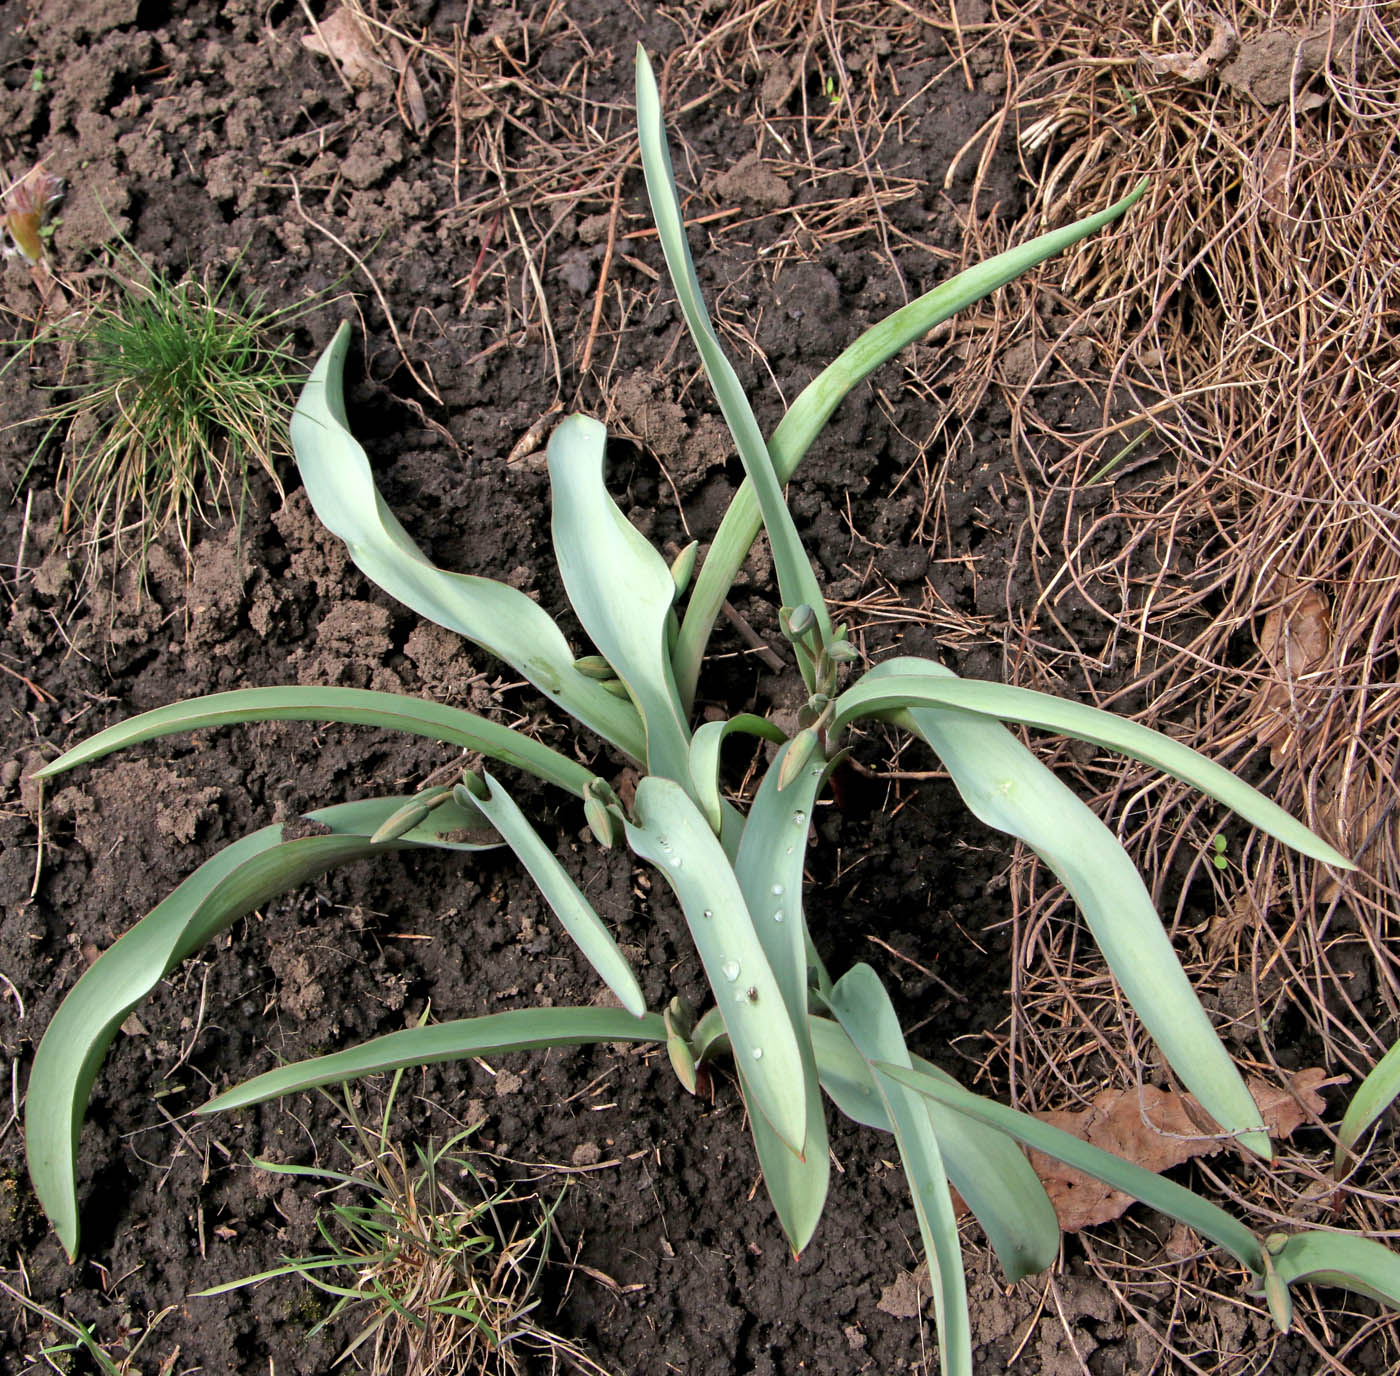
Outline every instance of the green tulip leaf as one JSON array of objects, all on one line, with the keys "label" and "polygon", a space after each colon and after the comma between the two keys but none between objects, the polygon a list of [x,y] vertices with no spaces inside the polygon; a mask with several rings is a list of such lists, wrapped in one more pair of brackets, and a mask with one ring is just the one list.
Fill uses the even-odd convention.
[{"label": "green tulip leaf", "polygon": [[[1271,1151],[1259,1110],[1205,1012],[1179,962],[1139,873],[1115,837],[1081,800],[997,720],[958,709],[918,707],[896,715],[896,721],[924,739],[946,767],[968,808],[985,824],[1024,841],[1043,859],[1074,897],[1124,994],[1185,1084],[1222,1127],[1265,1159]],[[867,674],[862,685],[889,683],[896,694],[907,672],[931,673],[927,661],[892,660]]]},{"label": "green tulip leaf", "polygon": [[558,566],[571,603],[586,632],[627,689],[643,720],[648,771],[684,783],[689,781],[688,760],[690,737],[673,679],[667,641],[667,626],[677,589],[665,560],[627,519],[608,493],[603,480],[606,432],[600,422],[575,414],[557,425],[547,449],[553,499],[553,539]]},{"label": "green tulip leaf", "polygon": [[959,1235],[943,1159],[929,1110],[916,1093],[884,1072],[886,1063],[912,1066],[894,1008],[874,969],[857,963],[836,983],[830,998],[830,1009],[867,1065],[884,1104],[899,1150],[909,1190],[914,1202],[934,1294],[941,1370],[948,1376],[972,1376],[970,1321]]},{"label": "green tulip leaf", "polygon": [[519,858],[564,927],[602,979],[632,1015],[640,1018],[646,1011],[645,1000],[636,977],[613,936],[571,878],[500,783],[488,773],[484,776],[489,794],[474,801],[478,811],[492,824]]},{"label": "green tulip leaf", "polygon": [[478,752],[521,769],[580,796],[594,775],[585,767],[520,732],[460,709],[406,695],[346,688],[289,686],[238,690],[182,701],[130,718],[93,735],[34,773],[36,778],[48,778],[131,745],[177,733],[269,720],[335,722],[367,725],[422,736]]},{"label": "green tulip leaf", "polygon": [[26,1148],[30,1175],[38,1198],[71,1259],[80,1241],[75,1159],[91,1090],[114,1036],[129,1012],[146,998],[167,973],[220,932],[273,897],[339,865],[371,855],[400,849],[430,847],[469,851],[482,845],[446,839],[453,831],[479,828],[479,820],[449,802],[433,810],[421,826],[386,844],[374,844],[369,838],[406,800],[400,797],[346,804],[308,814],[308,820],[324,832],[287,840],[283,823],[263,828],[218,852],[121,937],[86,970],[55,1013],[36,1052],[26,1103]]},{"label": "green tulip leaf", "polygon": [[468,639],[510,665],[552,701],[634,759],[643,759],[645,742],[635,709],[574,668],[574,657],[561,631],[547,613],[523,592],[499,581],[450,572],[433,565],[404,529],[377,490],[365,452],[349,431],[343,396],[343,369],[351,331],[348,322],[342,324],[313,370],[294,411],[290,427],[292,445],[305,489],[320,521],[346,544],[350,557],[365,576],[399,602],[432,621]]},{"label": "green tulip leaf", "polygon": [[589,1007],[526,1008],[434,1025],[417,1026],[382,1036],[343,1051],[283,1066],[254,1077],[208,1101],[197,1110],[204,1114],[246,1107],[296,1092],[338,1084],[360,1077],[412,1067],[526,1050],[616,1042],[663,1043],[666,1035],[662,1017],[649,1013],[638,1019],[624,1009]]},{"label": "green tulip leaf", "polygon": [[657,866],[678,898],[727,1031],[735,1059],[743,1065],[752,1094],[751,1104],[766,1118],[778,1138],[796,1155],[803,1156],[807,1123],[807,1094],[799,1039],[729,859],[696,803],[673,781],[652,776],[641,780],[635,793],[634,820],[626,825],[632,851]]}]

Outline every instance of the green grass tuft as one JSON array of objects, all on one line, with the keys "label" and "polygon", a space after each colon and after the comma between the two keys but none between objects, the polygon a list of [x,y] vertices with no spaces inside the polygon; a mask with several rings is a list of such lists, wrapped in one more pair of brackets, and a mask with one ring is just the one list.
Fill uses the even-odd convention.
[{"label": "green grass tuft", "polygon": [[253,472],[261,468],[282,495],[276,464],[289,453],[285,437],[293,385],[300,382],[303,370],[288,351],[290,322],[306,307],[270,311],[257,299],[238,304],[229,298],[234,268],[219,280],[193,277],[174,284],[138,260],[139,275],[118,279],[111,293],[56,329],[72,360],[74,394],[39,417],[46,426],[39,448],[51,437],[63,437],[56,488],[62,505],[62,531],[86,550],[89,574],[135,561],[143,574],[150,543],[173,527],[187,553],[194,528],[229,512],[240,525]]}]

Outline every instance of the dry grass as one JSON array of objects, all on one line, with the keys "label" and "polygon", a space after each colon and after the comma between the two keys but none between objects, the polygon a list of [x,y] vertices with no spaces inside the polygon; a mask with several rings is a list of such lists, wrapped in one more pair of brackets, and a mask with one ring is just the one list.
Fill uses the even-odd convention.
[{"label": "dry grass", "polygon": [[[991,236],[1014,241],[1151,173],[1154,185],[1125,232],[1091,240],[1054,272],[1058,288],[1015,283],[964,338],[966,398],[996,387],[1010,408],[1030,508],[1015,577],[1039,591],[1030,609],[1008,591],[1007,671],[1030,686],[1063,686],[1164,729],[1258,781],[1361,864],[1345,882],[1262,837],[1230,844],[1227,869],[1213,873],[1210,840],[1225,818],[1132,766],[1080,768],[1101,810],[1118,818],[1140,865],[1182,895],[1172,921],[1204,995],[1240,1029],[1239,1055],[1272,1059],[1308,1042],[1327,1064],[1360,1077],[1395,1036],[1400,989],[1393,946],[1400,879],[1394,809],[1400,730],[1395,644],[1400,608],[1400,296],[1400,180],[1394,156],[1400,117],[1400,48],[1380,5],[1222,6],[1218,18],[1182,6],[997,2],[972,40],[998,47],[1015,76],[1003,113],[965,153],[985,170],[996,137],[1013,138],[1033,193],[1027,215]],[[1155,1058],[1112,990],[1077,961],[1078,931],[1041,873],[1016,866],[1019,1001],[1006,1059],[1028,1100],[1071,1098],[1108,1066],[1136,1075]],[[1239,1202],[1258,1221],[1307,1217],[1393,1234],[1396,1159],[1381,1147],[1334,1196],[1311,1158],[1286,1156],[1262,1193]],[[1341,1353],[1316,1316],[1301,1327],[1324,1369],[1346,1370],[1352,1349],[1369,1342],[1367,1362],[1393,1363],[1400,1348],[1393,1320],[1361,1321]],[[1185,905],[1204,901],[1216,916],[1188,930]],[[1064,406],[1066,381],[1079,380],[1080,405]],[[1018,345],[1023,367],[1005,367]]]}]

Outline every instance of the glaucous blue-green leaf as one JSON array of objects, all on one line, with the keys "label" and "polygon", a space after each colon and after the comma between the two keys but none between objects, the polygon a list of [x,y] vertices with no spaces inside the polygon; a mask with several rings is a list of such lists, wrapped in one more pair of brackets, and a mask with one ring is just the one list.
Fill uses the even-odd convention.
[{"label": "glaucous blue-green leaf", "polygon": [[1353,1233],[1338,1233],[1318,1229],[1292,1234],[1280,1243],[1274,1238],[1269,1239],[1273,1268],[1286,1286],[1304,1283],[1334,1285],[1376,1300],[1393,1308],[1400,1308],[1400,1257],[1376,1240]]},{"label": "glaucous blue-green leaf", "polygon": [[[765,1187],[795,1259],[799,1257],[810,1241],[821,1218],[829,1187],[830,1157],[820,1092],[817,1088],[815,1113],[808,1109],[805,1152],[800,1158],[777,1135],[762,1112],[751,1107],[748,1118]],[[737,1060],[735,1064],[746,1104],[753,1104],[753,1089],[745,1067]]]},{"label": "glaucous blue-green leaf", "polygon": [[889,1117],[920,1226],[935,1302],[941,1370],[948,1376],[972,1376],[970,1321],[958,1229],[945,1168],[929,1110],[917,1093],[886,1075],[884,1064],[911,1065],[897,1015],[874,969],[858,963],[837,981],[831,993],[830,1008],[857,1051],[866,1060]]},{"label": "glaucous blue-green leaf", "polygon": [[948,707],[1075,737],[1142,761],[1216,799],[1254,825],[1299,852],[1343,869],[1356,868],[1344,856],[1237,776],[1166,735],[1106,711],[1031,690],[985,681],[960,679],[932,661],[900,659],[898,671],[866,675],[837,699],[833,733],[858,718],[880,716],[908,707]]},{"label": "glaucous blue-green leaf", "polygon": [[1338,1176],[1342,1172],[1346,1155],[1361,1135],[1400,1095],[1400,1042],[1396,1042],[1386,1053],[1361,1083],[1349,1103],[1338,1131],[1338,1139],[1334,1156],[1334,1171]]},{"label": "glaucous blue-green leaf", "polygon": [[627,824],[628,841],[635,853],[654,864],[677,895],[725,1025],[735,1059],[743,1064],[752,1094],[750,1105],[764,1115],[778,1137],[798,1156],[805,1154],[807,1095],[799,1039],[729,859],[697,804],[676,782],[653,776],[643,779],[636,788],[633,821]]},{"label": "glaucous blue-green leaf", "polygon": [[[793,1026],[804,1034],[807,1024],[807,984],[803,868],[812,812],[827,771],[823,760],[806,767],[787,789],[779,791],[777,783],[791,741],[771,761],[748,816],[735,863],[735,873]],[[779,1144],[766,1143],[755,1127],[755,1136],[766,1186],[795,1254],[801,1254],[821,1215],[829,1183],[829,1156],[824,1104],[809,1036],[798,1035],[806,1092],[806,1150],[800,1162]]]},{"label": "glaucous blue-green leaf", "polygon": [[[1057,1218],[1046,1191],[1022,1150],[1011,1137],[941,1105],[929,1104],[938,1143],[948,1177],[979,1222],[1011,1283],[1048,1268],[1057,1257],[1060,1234]],[[894,1131],[871,1070],[841,1027],[827,1018],[811,1017],[809,1025],[822,1087],[845,1116],[881,1131]],[[911,1065],[923,1072],[955,1084],[949,1076],[920,1057],[911,1057]]]},{"label": "glaucous blue-green leaf", "polygon": [[336,1053],[283,1066],[254,1077],[213,1098],[196,1111],[209,1113],[245,1107],[295,1092],[337,1084],[366,1075],[481,1056],[544,1048],[617,1042],[660,1043],[666,1039],[662,1017],[649,1013],[638,1019],[624,1009],[589,1007],[526,1008],[427,1026],[418,1026],[391,1033]]},{"label": "glaucous blue-green leaf", "polygon": [[407,695],[346,688],[289,686],[237,690],[178,702],[125,720],[88,738],[36,772],[35,777],[44,779],[100,758],[126,746],[177,733],[269,720],[333,722],[368,725],[418,735],[478,752],[521,769],[582,797],[584,787],[594,776],[590,770],[524,734],[464,710]]},{"label": "glaucous blue-green leaf", "polygon": [[744,467],[767,533],[783,600],[789,606],[808,604],[817,613],[823,642],[831,638],[831,620],[821,590],[799,536],[763,436],[745,392],[716,335],[694,270],[670,157],[655,78],[644,50],[638,45],[636,63],[638,125],[646,187],[668,272],[685,320]]},{"label": "glaucous blue-green leaf", "polygon": [[[1178,960],[1140,875],[1122,846],[1091,810],[996,719],[953,708],[914,707],[895,715],[895,721],[925,739],[945,766],[969,809],[987,825],[1024,841],[1040,856],[1073,895],[1124,994],[1185,1084],[1222,1127],[1265,1158],[1271,1153],[1259,1111],[1230,1056],[1214,1030]],[[897,694],[907,672],[938,679],[952,674],[923,660],[900,659],[885,662],[865,677],[863,684],[890,684]]]},{"label": "glaucous blue-green leaf", "polygon": [[1183,1223],[1232,1253],[1257,1278],[1263,1278],[1262,1246],[1256,1235],[1231,1215],[1186,1188],[1029,1115],[967,1091],[953,1082],[918,1069],[887,1062],[879,1067],[884,1074],[929,1099],[997,1129],[1025,1145],[1081,1171]]},{"label": "glaucous blue-green leaf", "polygon": [[[1033,267],[1114,221],[1136,203],[1148,186],[1144,181],[1128,196],[1077,223],[1048,232],[1027,243],[968,268],[866,330],[802,390],[766,445],[779,483],[787,482],[843,397],[898,352],[959,311],[980,300]],[[687,706],[693,701],[699,670],[713,625],[763,521],[753,483],[746,480],[728,508],[704,561],[688,604],[673,656],[677,685]]]},{"label": "glaucous blue-green leaf", "polygon": [[607,491],[603,480],[606,434],[603,424],[577,414],[562,421],[551,436],[547,453],[552,492],[552,531],[557,562],[570,602],[587,633],[629,692],[644,722],[647,771],[688,784],[689,732],[674,684],[667,644],[667,623],[677,591],[667,562],[625,517]]},{"label": "glaucous blue-green leaf", "polygon": [[644,757],[644,741],[638,716],[630,703],[611,694],[573,668],[574,657],[561,631],[547,613],[526,594],[499,581],[445,571],[431,563],[386,505],[375,484],[366,455],[349,430],[343,401],[343,368],[350,335],[349,322],[343,323],[311,373],[291,418],[290,437],[304,487],[320,521],[344,542],[352,559],[364,575],[405,606],[477,644],[505,662],[576,719],[638,761]]},{"label": "glaucous blue-green leaf", "polygon": [[26,1101],[26,1152],[34,1190],[70,1257],[75,1257],[80,1239],[75,1159],[90,1092],[110,1044],[123,1020],[176,965],[236,920],[274,896],[336,866],[373,854],[419,846],[476,851],[482,845],[446,839],[453,831],[480,829],[480,821],[449,802],[435,809],[421,826],[386,844],[372,844],[368,838],[407,800],[398,797],[340,805],[308,814],[308,821],[322,832],[287,840],[283,823],[264,828],[219,851],[103,953],[80,978],[53,1016],[36,1053]]},{"label": "glaucous blue-green leaf", "polygon": [[548,904],[595,970],[631,1014],[640,1018],[646,1011],[645,1000],[634,973],[607,927],[501,784],[487,772],[484,776],[489,795],[475,798],[476,809],[495,827],[526,868]]},{"label": "glaucous blue-green leaf", "polygon": [[731,734],[745,734],[760,737],[780,745],[787,739],[781,728],[770,720],[753,714],[742,713],[730,718],[702,723],[693,734],[690,745],[689,770],[692,785],[691,791],[717,835],[722,829],[723,803],[719,787],[720,752],[723,742]]}]

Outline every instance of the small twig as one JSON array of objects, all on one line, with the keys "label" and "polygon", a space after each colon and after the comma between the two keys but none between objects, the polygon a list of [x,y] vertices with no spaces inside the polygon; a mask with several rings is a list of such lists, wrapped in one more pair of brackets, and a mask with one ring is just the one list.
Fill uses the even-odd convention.
[{"label": "small twig", "polygon": [[587,338],[578,370],[581,385],[589,370],[601,319],[606,290],[615,249],[617,234],[617,224],[621,203],[622,186],[626,170],[625,165],[615,179],[612,203],[610,209],[606,245],[600,269]]},{"label": "small twig", "polygon": [[966,996],[933,971],[912,958],[899,951],[887,942],[874,935],[868,935],[867,939],[898,959],[908,964],[937,984],[956,1000],[964,1003],[968,1001]]},{"label": "small twig", "polygon": [[22,683],[41,701],[53,704],[58,700],[24,675],[6,665],[0,660],[0,670],[10,675]]},{"label": "small twig", "polygon": [[775,672],[781,672],[786,666],[784,661],[770,645],[756,632],[745,618],[727,601],[727,600],[722,604],[721,611],[729,623],[769,669]]},{"label": "small twig", "polygon": [[300,0],[301,7],[337,76],[347,92],[353,97],[356,90],[345,74],[338,59],[335,55],[331,44],[327,41],[323,32],[307,1]]},{"label": "small twig", "polygon": [[357,266],[369,282],[385,314],[390,331],[407,371],[420,388],[439,405],[443,404],[441,397],[433,385],[422,377],[409,358],[396,325],[390,306],[376,278],[370,272],[363,260],[339,237],[310,217],[302,205],[299,185],[294,175],[291,179],[295,207],[299,215],[308,225],[317,230],[342,250]]}]

